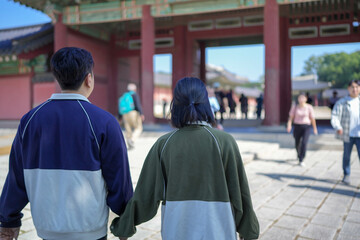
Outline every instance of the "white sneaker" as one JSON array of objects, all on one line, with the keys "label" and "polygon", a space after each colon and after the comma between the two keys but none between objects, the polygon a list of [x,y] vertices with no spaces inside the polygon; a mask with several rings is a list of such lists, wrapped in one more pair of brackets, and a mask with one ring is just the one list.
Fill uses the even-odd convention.
[{"label": "white sneaker", "polygon": [[306,166],[304,162],[299,162],[299,166],[304,167]]},{"label": "white sneaker", "polygon": [[342,180],[343,183],[349,185],[350,185],[350,176],[349,175],[345,175]]}]

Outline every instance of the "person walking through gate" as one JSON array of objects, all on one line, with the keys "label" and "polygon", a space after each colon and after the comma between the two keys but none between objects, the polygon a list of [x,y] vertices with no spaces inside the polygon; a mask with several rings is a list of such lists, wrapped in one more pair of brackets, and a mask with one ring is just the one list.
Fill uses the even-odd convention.
[{"label": "person walking through gate", "polygon": [[261,92],[258,98],[256,98],[257,106],[256,111],[257,119],[261,119],[261,115],[263,102],[263,95]]},{"label": "person walking through gate", "polygon": [[221,88],[220,83],[216,82],[213,85],[213,86],[215,90],[215,95],[219,104],[220,108],[216,113],[215,111],[215,119],[218,111],[220,115],[220,119],[221,120],[217,119],[217,123],[221,125],[222,126],[224,120],[223,115],[225,113],[225,109],[224,98],[226,97],[222,89]]},{"label": "person walking through gate", "polygon": [[231,118],[236,119],[236,114],[235,110],[236,106],[236,103],[233,97],[233,91],[231,88],[228,93],[227,92],[226,97],[228,101],[228,105],[230,110],[229,114],[229,118]]},{"label": "person walking through gate", "polygon": [[239,100],[241,104],[241,114],[242,112],[241,116],[243,120],[243,118],[247,119],[248,109],[248,98],[243,94],[241,94],[241,98],[240,96]]},{"label": "person walking through gate", "polygon": [[115,236],[130,237],[136,232],[135,226],[147,221],[156,215],[161,200],[162,202],[162,225],[161,234],[163,240],[197,240],[201,239],[212,240],[237,240],[236,232],[246,239],[257,239],[259,235],[259,224],[253,208],[247,178],[237,143],[231,135],[211,127],[215,122],[204,83],[198,78],[187,77],[182,79],[176,84],[171,105],[171,124],[178,129],[159,138],[151,149],[146,158],[138,181],[134,196],[127,205],[124,214],[113,220],[110,229]]},{"label": "person walking through gate", "polygon": [[360,104],[359,95],[360,89],[358,80],[353,80],[349,82],[348,87],[349,96],[344,97],[337,101],[332,111],[331,119],[331,123],[333,127],[336,131],[337,137],[343,140],[343,144],[344,148],[343,153],[343,173],[344,175],[342,181],[346,184],[350,184],[350,157],[354,143],[356,146],[359,158],[360,160]]},{"label": "person walking through gate", "polygon": [[310,104],[306,103],[307,99],[305,94],[301,93],[298,97],[298,104],[292,106],[289,115],[289,119],[287,125],[287,132],[291,133],[292,121],[294,126],[293,134],[295,141],[295,146],[299,163],[300,166],[304,166],[303,160],[305,159],[307,145],[310,134],[310,128],[312,124],[314,134],[316,135],[318,134],[317,129],[313,107]]},{"label": "person walking through gate", "polygon": [[142,108],[139,96],[136,92],[137,88],[134,83],[129,83],[127,87],[128,92],[124,93],[119,99],[119,113],[122,117],[124,121],[125,131],[125,135],[129,150],[133,149],[135,145],[134,145],[136,140],[141,134],[143,130],[142,122],[143,122],[145,118],[143,114]]},{"label": "person walking through gate", "polygon": [[57,51],[51,58],[51,69],[62,90],[61,93],[53,94],[50,99],[25,114],[21,120],[12,147],[9,159],[9,170],[0,199],[0,239],[10,239],[17,238],[21,226],[22,210],[30,201],[32,219],[39,237],[45,239],[63,240],[88,239],[106,239],[109,208],[118,215],[122,214],[126,204],[132,196],[133,191],[125,142],[119,125],[116,119],[110,114],[90,103],[88,99],[94,88],[93,59],[89,52],[81,48],[66,47]]}]

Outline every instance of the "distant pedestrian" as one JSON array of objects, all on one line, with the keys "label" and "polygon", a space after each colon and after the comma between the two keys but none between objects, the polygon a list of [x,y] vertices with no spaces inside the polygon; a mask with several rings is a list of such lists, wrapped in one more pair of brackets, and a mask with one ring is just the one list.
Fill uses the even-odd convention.
[{"label": "distant pedestrian", "polygon": [[316,135],[318,134],[317,129],[315,118],[314,110],[311,105],[306,103],[306,95],[302,93],[298,97],[298,104],[292,106],[289,115],[289,119],[287,125],[287,132],[291,133],[292,121],[294,126],[293,135],[295,139],[295,148],[296,148],[299,165],[304,166],[303,160],[305,159],[307,145],[310,134],[310,129],[312,124],[314,134]]},{"label": "distant pedestrian", "polygon": [[142,122],[143,122],[145,118],[143,114],[142,108],[139,96],[136,92],[137,88],[134,83],[129,83],[127,87],[128,91],[122,95],[119,99],[119,113],[122,117],[124,121],[125,131],[125,135],[129,150],[134,149],[136,139],[140,136],[143,130]]},{"label": "distant pedestrian", "polygon": [[242,118],[248,119],[246,118],[248,118],[247,113],[248,115],[248,98],[243,94],[241,94],[241,98],[240,96],[239,100],[241,104],[241,108]]},{"label": "distant pedestrian", "polygon": [[360,160],[360,116],[359,118],[360,110],[360,101],[359,95],[360,89],[358,80],[353,80],[349,82],[348,87],[349,96],[344,97],[337,101],[332,111],[331,122],[332,126],[336,131],[337,137],[343,140],[344,144],[343,157],[343,171],[344,175],[342,181],[346,184],[350,184],[350,157],[354,143],[356,146],[359,158]]},{"label": "distant pedestrian", "polygon": [[306,99],[307,97],[306,103],[312,105],[313,101],[312,97],[311,97],[309,92],[306,92]]},{"label": "distant pedestrian", "polygon": [[338,94],[336,90],[335,89],[332,93],[332,96],[329,100],[329,107],[332,111],[334,107],[336,102],[339,100],[338,96],[337,96]]},{"label": "distant pedestrian", "polygon": [[257,239],[259,235],[259,224],[252,205],[251,196],[245,171],[237,143],[231,135],[210,127],[216,123],[209,103],[206,88],[202,81],[196,78],[183,78],[176,85],[171,106],[171,123],[177,129],[159,138],[146,157],[137,185],[134,196],[128,204],[123,215],[113,220],[110,229],[115,236],[130,237],[136,232],[135,226],[152,219],[156,215],[160,202],[162,210],[161,237],[166,240],[237,240],[236,232],[245,239]]},{"label": "distant pedestrian", "polygon": [[162,100],[163,112],[163,118],[166,118],[166,112],[167,102],[165,98]]},{"label": "distant pedestrian", "polygon": [[228,93],[227,92],[226,97],[228,101],[228,105],[230,110],[229,117],[235,119],[236,117],[236,113],[235,111],[236,107],[236,103],[233,97],[233,91],[231,88]]},{"label": "distant pedestrian", "polygon": [[214,90],[211,86],[207,86],[208,97],[211,109],[214,115],[214,116],[216,123],[216,128],[220,130],[223,130],[223,127],[220,122],[216,120],[215,116],[216,112],[218,112],[220,108],[220,106],[215,95]]},{"label": "distant pedestrian", "polygon": [[257,119],[259,119],[261,118],[262,107],[263,103],[263,94],[261,93],[257,99],[256,97],[257,107],[256,111]]},{"label": "distant pedestrian", "polygon": [[51,58],[51,70],[61,88],[61,93],[53,94],[50,99],[30,111],[21,119],[19,127],[13,143],[9,159],[9,170],[0,199],[0,239],[4,240],[17,239],[21,225],[22,209],[30,202],[31,215],[38,236],[43,239],[61,240],[68,239],[98,239],[105,240],[107,235],[109,208],[120,216],[123,212],[126,204],[133,194],[126,147],[119,124],[115,118],[110,114],[90,103],[88,99],[94,88],[93,58],[89,52],[83,49],[71,47],[66,47],[57,51]]},{"label": "distant pedestrian", "polygon": [[215,95],[217,99],[220,106],[220,110],[215,113],[215,118],[218,112],[220,116],[220,121],[218,118],[217,121],[218,123],[223,124],[223,119],[224,121],[223,115],[225,111],[225,109],[224,98],[226,97],[224,93],[221,88],[220,84],[217,82],[215,82],[213,86],[214,86],[215,91]]}]

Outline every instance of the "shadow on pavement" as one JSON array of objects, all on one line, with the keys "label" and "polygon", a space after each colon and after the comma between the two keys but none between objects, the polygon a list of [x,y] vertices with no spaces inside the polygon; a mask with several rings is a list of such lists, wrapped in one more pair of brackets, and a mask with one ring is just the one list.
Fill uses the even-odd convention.
[{"label": "shadow on pavement", "polygon": [[355,186],[347,185],[345,186],[354,188],[355,190],[340,189],[336,188],[335,189],[326,187],[315,186],[307,185],[299,185],[291,184],[290,187],[301,188],[306,188],[323,192],[329,192],[341,195],[352,197],[360,198],[360,195],[357,195],[357,189]]},{"label": "shadow on pavement", "polygon": [[[256,174],[266,176],[274,180],[283,181],[282,179],[289,179],[306,180],[306,181],[309,180],[315,181],[328,183],[335,184],[339,182],[338,180],[324,179],[320,179],[308,176],[291,174],[267,173],[258,173]],[[311,187],[310,184],[309,186]],[[289,186],[291,186],[290,184]]]}]

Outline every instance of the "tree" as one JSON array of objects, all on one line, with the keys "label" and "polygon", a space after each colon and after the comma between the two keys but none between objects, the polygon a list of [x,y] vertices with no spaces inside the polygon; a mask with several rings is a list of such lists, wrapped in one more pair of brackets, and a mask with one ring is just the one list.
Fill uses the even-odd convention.
[{"label": "tree", "polygon": [[331,83],[333,87],[338,88],[346,88],[349,81],[353,79],[360,79],[360,51],[357,51],[350,54],[344,53],[344,52],[332,54],[324,54],[320,56],[311,56],[305,63],[303,74],[317,74],[318,80]]}]

